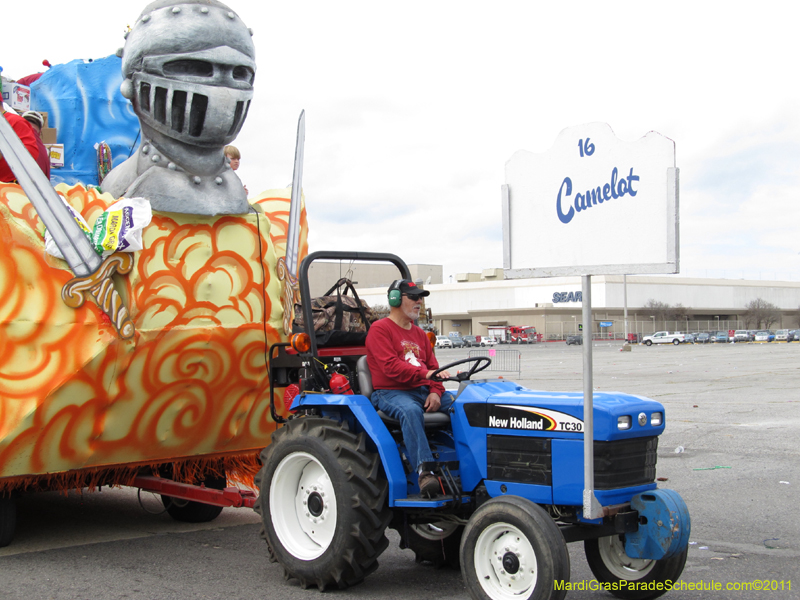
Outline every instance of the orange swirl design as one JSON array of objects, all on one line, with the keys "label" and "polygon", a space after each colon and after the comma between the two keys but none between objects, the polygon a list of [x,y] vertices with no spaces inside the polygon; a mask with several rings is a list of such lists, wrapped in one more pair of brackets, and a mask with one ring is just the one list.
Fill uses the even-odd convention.
[{"label": "orange swirl design", "polygon": [[[105,315],[91,302],[75,310],[61,302],[61,287],[73,276],[64,262],[45,255],[41,222],[19,186],[0,183],[0,239],[5,249],[0,255],[0,490],[7,479],[188,458],[243,454],[265,447],[275,426],[270,417],[265,346],[282,340],[281,285],[275,274],[276,259],[284,254],[290,190],[270,191],[251,201],[263,214],[210,217],[156,212],[143,233],[144,250],[136,253],[132,273],[114,278],[137,330],[132,341],[119,340]],[[58,190],[91,224],[114,199],[91,188],[59,186]],[[300,257],[307,255],[307,223],[302,211]]]}]

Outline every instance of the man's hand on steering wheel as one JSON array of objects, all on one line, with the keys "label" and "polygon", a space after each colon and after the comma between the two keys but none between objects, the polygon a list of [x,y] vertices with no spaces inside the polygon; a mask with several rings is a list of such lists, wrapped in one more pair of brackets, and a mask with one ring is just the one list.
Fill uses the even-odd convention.
[{"label": "man's hand on steering wheel", "polygon": [[[465,380],[469,380],[472,375],[486,369],[492,362],[490,358],[482,356],[459,360],[448,364],[435,371],[428,373],[428,378],[437,381],[453,381],[460,382]],[[455,377],[451,377],[447,369],[468,362],[476,363],[467,371],[457,373]]]}]

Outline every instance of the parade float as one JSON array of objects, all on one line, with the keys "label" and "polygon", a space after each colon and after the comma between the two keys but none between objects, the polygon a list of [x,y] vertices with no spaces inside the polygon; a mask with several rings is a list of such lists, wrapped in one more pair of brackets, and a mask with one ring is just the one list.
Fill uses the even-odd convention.
[{"label": "parade float", "polygon": [[[0,127],[0,148],[20,184],[0,184],[0,465],[0,545],[8,544],[13,534],[15,504],[36,491],[93,488],[102,485],[135,485],[142,476],[224,489],[225,482],[250,484],[259,467],[257,454],[268,444],[275,424],[271,414],[266,348],[286,338],[292,305],[292,282],[298,261],[307,253],[307,224],[300,193],[301,131],[292,188],[265,191],[249,199],[222,152],[242,128],[253,92],[255,57],[250,31],[230,8],[214,0],[159,1],[146,6],[129,33],[121,53],[122,92],[142,126],[139,148],[100,181],[100,186],[60,183],[54,189],[25,153],[16,152],[10,128]],[[143,198],[151,213],[139,232],[141,249],[94,245],[88,234],[100,220],[107,224],[103,241],[115,238],[115,219],[129,226],[130,214],[118,200]],[[204,520],[209,514],[180,510],[192,502],[175,503],[170,512],[177,518]],[[45,250],[54,243],[62,259]]]}]

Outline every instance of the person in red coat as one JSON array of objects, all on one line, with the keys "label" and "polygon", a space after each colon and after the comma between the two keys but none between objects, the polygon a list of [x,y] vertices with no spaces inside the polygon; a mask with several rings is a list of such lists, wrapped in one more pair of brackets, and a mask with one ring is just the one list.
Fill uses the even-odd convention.
[{"label": "person in red coat", "polygon": [[[0,104],[0,111],[2,115],[11,126],[26,148],[34,159],[38,159],[39,151],[36,141],[36,137],[31,125],[24,119],[12,111],[6,111],[1,101]],[[0,182],[16,182],[16,177],[8,165],[4,158],[0,155]]]},{"label": "person in red coat", "polygon": [[[399,420],[409,460],[419,474],[419,486],[421,495],[432,496],[441,488],[437,479],[430,471],[423,472],[422,463],[434,461],[424,430],[424,412],[448,412],[454,397],[444,389],[443,384],[430,378],[439,367],[430,342],[425,332],[413,322],[419,318],[423,298],[431,292],[421,290],[410,280],[397,280],[388,289],[390,316],[371,324],[366,340],[367,360],[374,390],[370,399],[375,407],[391,417]],[[451,375],[445,370],[439,375],[445,379]]]}]

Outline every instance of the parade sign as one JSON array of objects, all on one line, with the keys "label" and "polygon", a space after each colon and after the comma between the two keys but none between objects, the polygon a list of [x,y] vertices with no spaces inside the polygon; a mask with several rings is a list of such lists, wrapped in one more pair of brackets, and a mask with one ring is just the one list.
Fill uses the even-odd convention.
[{"label": "parade sign", "polygon": [[679,269],[678,192],[678,170],[675,166],[675,143],[654,131],[634,142],[620,141],[606,123],[592,123],[563,130],[549,151],[541,154],[518,150],[505,165],[506,183],[503,187],[504,264],[507,278],[578,275],[647,273],[677,273]]}]

